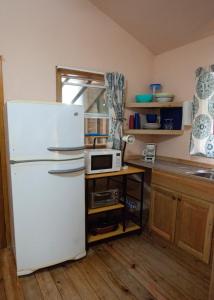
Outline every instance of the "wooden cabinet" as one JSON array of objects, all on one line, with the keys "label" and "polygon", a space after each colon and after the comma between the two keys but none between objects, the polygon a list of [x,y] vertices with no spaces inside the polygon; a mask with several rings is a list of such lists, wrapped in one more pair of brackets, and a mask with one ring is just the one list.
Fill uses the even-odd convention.
[{"label": "wooden cabinet", "polygon": [[167,240],[172,241],[174,240],[175,226],[176,222],[177,200],[177,194],[167,189],[154,186],[153,185],[152,192],[151,202],[150,219],[150,228],[157,233]]},{"label": "wooden cabinet", "polygon": [[184,195],[182,195],[178,200],[178,204],[176,226],[176,244],[180,247],[207,263],[209,262],[211,245],[213,222],[213,205],[205,201],[194,198]]},{"label": "wooden cabinet", "polygon": [[[214,214],[214,206],[213,199],[209,197],[208,191],[205,195],[205,199],[203,198],[199,199],[197,196],[197,190],[200,197],[202,196],[202,192],[205,187],[203,182],[193,180],[190,182],[184,178],[169,174],[158,172],[154,172],[154,175],[152,179],[152,190],[150,216],[150,229],[158,234],[165,239],[174,243],[181,248],[203,261],[209,264],[211,248]],[[172,189],[171,190],[167,188],[169,184]],[[192,190],[196,190],[195,191],[191,193]],[[172,176],[171,180],[168,179]]]}]

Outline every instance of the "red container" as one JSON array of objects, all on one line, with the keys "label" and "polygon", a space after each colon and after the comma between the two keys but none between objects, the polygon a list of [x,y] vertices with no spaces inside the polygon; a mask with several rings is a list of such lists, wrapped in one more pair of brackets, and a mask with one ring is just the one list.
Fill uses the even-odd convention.
[{"label": "red container", "polygon": [[130,115],[129,120],[129,129],[134,129],[134,115]]}]

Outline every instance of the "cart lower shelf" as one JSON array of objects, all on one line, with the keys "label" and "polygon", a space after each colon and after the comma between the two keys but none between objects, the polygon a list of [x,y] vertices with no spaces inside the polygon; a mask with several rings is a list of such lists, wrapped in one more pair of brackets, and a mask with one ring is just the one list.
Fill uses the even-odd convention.
[{"label": "cart lower shelf", "polygon": [[116,210],[119,209],[124,208],[124,204],[120,203],[117,204],[108,206],[96,208],[90,209],[89,207],[88,211],[88,215],[96,214],[99,213],[112,210]]},{"label": "cart lower shelf", "polygon": [[88,243],[93,243],[101,240],[110,238],[116,236],[125,234],[129,232],[140,230],[142,228],[139,225],[135,224],[132,225],[127,227],[125,231],[123,231],[123,227],[120,223],[117,229],[117,230],[106,233],[94,235],[90,234],[88,236]]}]

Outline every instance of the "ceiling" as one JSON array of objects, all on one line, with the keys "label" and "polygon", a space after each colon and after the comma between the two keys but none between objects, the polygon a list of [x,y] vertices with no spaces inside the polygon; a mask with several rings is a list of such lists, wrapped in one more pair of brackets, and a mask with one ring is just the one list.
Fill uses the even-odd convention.
[{"label": "ceiling", "polygon": [[98,8],[111,18],[155,54],[159,54],[168,50],[176,48],[208,36],[214,34],[214,0],[88,0],[91,2]]}]

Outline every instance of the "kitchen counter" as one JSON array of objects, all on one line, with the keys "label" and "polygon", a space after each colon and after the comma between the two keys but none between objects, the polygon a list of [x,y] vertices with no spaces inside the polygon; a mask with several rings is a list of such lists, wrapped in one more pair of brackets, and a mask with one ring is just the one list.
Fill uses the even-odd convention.
[{"label": "kitchen counter", "polygon": [[191,174],[199,170],[207,170],[214,169],[214,167],[212,168],[207,168],[189,165],[187,164],[178,163],[171,161],[167,161],[159,159],[155,160],[155,162],[154,163],[150,163],[143,161],[144,160],[139,158],[137,159],[128,159],[127,162],[128,163],[132,165],[141,167],[153,170],[163,171],[189,177],[196,180],[200,180],[212,183],[214,182],[214,180],[212,179],[202,177]]}]

